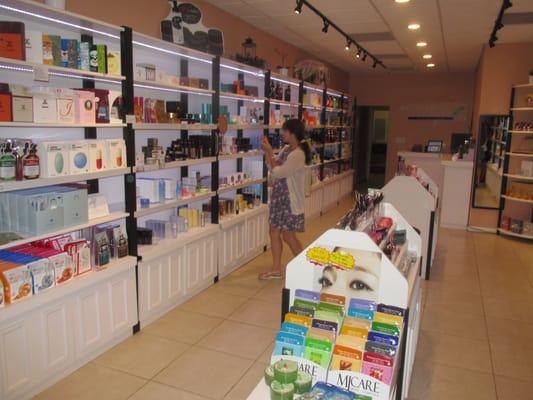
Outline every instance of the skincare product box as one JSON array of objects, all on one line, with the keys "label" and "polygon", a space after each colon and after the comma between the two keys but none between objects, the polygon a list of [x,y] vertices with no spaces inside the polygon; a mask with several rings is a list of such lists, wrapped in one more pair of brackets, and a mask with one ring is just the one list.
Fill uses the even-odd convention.
[{"label": "skincare product box", "polygon": [[79,43],[79,62],[78,69],[89,71],[90,69],[90,44],[87,42],[83,42]]},{"label": "skincare product box", "polygon": [[12,97],[11,93],[5,92],[1,93],[0,91],[0,121],[7,122],[12,121]]},{"label": "skincare product box", "polygon": [[135,75],[136,79],[140,80],[155,81],[156,79],[156,68],[155,64],[136,64],[135,69]]},{"label": "skincare product box", "polygon": [[56,35],[51,35],[43,34],[42,39],[43,63],[49,65],[61,66],[61,40],[60,36]]},{"label": "skincare product box", "polygon": [[78,41],[74,39],[65,39],[61,38],[61,66],[67,68],[76,69],[78,62]]},{"label": "skincare product box", "polygon": [[68,144],[64,142],[42,142],[38,144],[38,153],[40,157],[41,167],[41,173],[43,177],[55,177],[69,175],[69,151]]},{"label": "skincare product box", "polygon": [[75,122],[78,123],[95,124],[95,96],[94,92],[81,90],[74,90],[74,108]]},{"label": "skincare product box", "polygon": [[26,61],[27,61],[39,64],[43,64],[43,36],[42,32],[30,29],[26,29],[25,34],[25,39]]},{"label": "skincare product box", "polygon": [[106,142],[107,157],[106,164],[107,168],[113,169],[122,168],[126,167],[126,150],[125,143],[123,139],[107,139]]},{"label": "skincare product box", "polygon": [[53,123],[57,121],[57,103],[55,95],[52,90],[45,88],[38,88],[34,90],[33,97],[33,118],[34,122],[45,123]]},{"label": "skincare product box", "polygon": [[0,278],[2,281],[4,289],[5,301],[6,304],[12,304],[24,299],[24,298],[32,296],[32,283],[30,271],[28,270],[26,265],[22,265],[18,263],[5,261],[0,260]]},{"label": "skincare product box", "polygon": [[137,188],[137,197],[149,199],[150,203],[158,203],[161,201],[159,187],[159,180],[157,179],[142,178],[138,178],[136,182]]},{"label": "skincare product box", "polygon": [[69,154],[69,169],[71,175],[89,173],[89,149],[87,141],[77,141],[75,142],[68,142]]},{"label": "skincare product box", "polygon": [[62,195],[63,200],[64,220],[64,227],[70,226],[81,225],[88,222],[88,189],[81,186],[65,186],[55,187],[55,190]]},{"label": "skincare product box", "polygon": [[91,140],[88,142],[89,154],[89,172],[97,172],[105,170],[107,168],[106,149],[106,142],[103,140]]},{"label": "skincare product box", "polygon": [[22,60],[25,60],[25,26],[23,22],[4,21],[0,21],[0,43],[3,43],[0,47],[0,57]]},{"label": "skincare product box", "polygon": [[69,89],[61,88],[56,88],[57,116],[57,121],[63,123],[75,123],[74,108],[74,94],[73,90]]},{"label": "skincare product box", "polygon": [[33,122],[33,101],[32,97],[20,96],[12,96],[12,105],[13,121],[18,122]]},{"label": "skincare product box", "polygon": [[33,294],[37,294],[51,288],[55,287],[55,276],[53,267],[50,263],[48,258],[42,258],[38,260],[30,263],[26,266],[31,273],[33,290]]},{"label": "skincare product box", "polygon": [[108,51],[107,56],[107,73],[111,75],[121,76],[121,55],[120,51]]}]

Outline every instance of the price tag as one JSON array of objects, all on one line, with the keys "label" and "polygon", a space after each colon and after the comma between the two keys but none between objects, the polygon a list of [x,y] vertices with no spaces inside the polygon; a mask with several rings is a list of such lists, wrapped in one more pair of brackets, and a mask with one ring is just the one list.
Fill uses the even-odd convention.
[{"label": "price tag", "polygon": [[35,65],[33,68],[33,78],[35,81],[48,82],[49,82],[49,74],[48,67],[47,67],[43,65]]},{"label": "price tag", "polygon": [[126,115],[126,123],[130,124],[134,124],[136,122],[135,115]]}]

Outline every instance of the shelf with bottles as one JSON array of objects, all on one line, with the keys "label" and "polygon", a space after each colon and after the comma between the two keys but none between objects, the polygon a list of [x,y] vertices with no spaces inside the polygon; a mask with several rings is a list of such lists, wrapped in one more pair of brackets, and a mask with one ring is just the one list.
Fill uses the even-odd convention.
[{"label": "shelf with bottles", "polygon": [[189,131],[211,131],[217,129],[217,125],[213,124],[187,123],[189,122],[183,120],[183,123],[136,123],[132,124],[133,129],[138,133],[142,133],[136,131],[165,131],[172,132],[184,130]]},{"label": "shelf with bottles", "polygon": [[281,108],[289,108],[298,109],[300,105],[299,100],[299,92],[300,86],[298,81],[275,73],[270,73],[270,79],[269,92],[266,96],[268,97],[272,109]]},{"label": "shelf with bottles", "polygon": [[251,217],[255,214],[264,212],[268,209],[268,205],[260,202],[260,197],[255,197],[252,201],[247,193],[235,195],[235,198],[219,198],[220,222],[220,228],[223,230],[245,218]]},{"label": "shelf with bottles", "polygon": [[241,151],[234,153],[224,154],[220,154],[218,158],[220,161],[231,160],[246,158],[251,157],[263,157],[265,153],[261,150],[255,149],[251,149],[253,150]]},{"label": "shelf with bottles", "polygon": [[511,236],[519,237],[525,239],[533,240],[533,222],[531,218],[531,207],[523,207],[509,211],[505,211],[502,216],[500,227],[498,228],[499,232]]}]

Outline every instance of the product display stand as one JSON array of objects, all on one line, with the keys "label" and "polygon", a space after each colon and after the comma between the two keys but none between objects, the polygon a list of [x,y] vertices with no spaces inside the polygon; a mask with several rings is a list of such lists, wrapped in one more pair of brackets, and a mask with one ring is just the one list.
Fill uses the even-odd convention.
[{"label": "product display stand", "polygon": [[[309,371],[313,377],[313,382],[324,381],[340,386],[357,394],[369,396],[372,400],[383,399],[406,399],[408,394],[416,352],[422,305],[421,279],[419,275],[421,255],[421,238],[403,216],[390,204],[384,203],[379,206],[381,216],[391,217],[397,229],[406,229],[407,242],[394,262],[401,262],[407,251],[417,256],[416,260],[408,270],[407,275],[403,275],[397,267],[382,251],[381,247],[375,244],[366,233],[333,229],[323,234],[290,262],[287,267],[285,289],[283,289],[282,310],[282,319],[289,310],[289,305],[294,303],[296,289],[302,289],[318,292],[322,291],[321,275],[309,260],[308,255],[311,249],[323,249],[346,248],[381,255],[380,260],[379,288],[376,296],[377,302],[402,308],[407,310],[400,340],[399,354],[395,364],[390,386],[362,373],[343,371],[328,371],[313,362],[300,358],[283,356],[283,359],[298,361],[300,370]],[[269,388],[262,379],[248,398],[250,400],[268,400],[270,396]],[[282,357],[276,356],[272,358],[272,364]],[[369,226],[361,226],[360,229],[366,230]],[[357,265],[357,255],[355,261]]]},{"label": "product display stand", "polygon": [[397,175],[381,189],[384,195],[385,201],[393,204],[411,225],[419,230],[422,241],[422,276],[426,279],[430,278],[431,267],[434,260],[438,234],[439,214],[438,204],[439,202],[438,195],[439,191],[437,186],[422,170],[418,169],[417,172],[421,180],[430,186],[427,190],[416,177]]},{"label": "product display stand", "polygon": [[505,155],[503,159],[503,173],[501,187],[500,204],[498,216],[498,234],[510,236],[533,241],[533,148],[530,143],[533,136],[533,125],[531,121],[533,114],[533,107],[530,106],[528,98],[533,88],[533,84],[522,84],[513,86],[511,94],[511,106],[508,124],[502,126],[502,136],[506,138],[502,143],[505,148]]}]

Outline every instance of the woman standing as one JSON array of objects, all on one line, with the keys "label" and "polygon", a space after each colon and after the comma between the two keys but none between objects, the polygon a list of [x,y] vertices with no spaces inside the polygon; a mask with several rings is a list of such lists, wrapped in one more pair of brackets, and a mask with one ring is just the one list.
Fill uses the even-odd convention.
[{"label": "woman standing", "polygon": [[304,219],[306,172],[305,166],[311,162],[311,153],[308,143],[304,140],[305,128],[302,122],[296,119],[292,119],[285,122],[282,127],[282,139],[285,145],[276,158],[266,136],[263,140],[262,147],[265,153],[266,162],[274,182],[271,198],[269,213],[270,234],[273,263],[272,270],[259,274],[259,279],[265,280],[282,279],[282,270],[281,261],[283,246],[283,241],[285,241],[295,256],[303,250],[302,246],[295,233],[304,231]]}]

